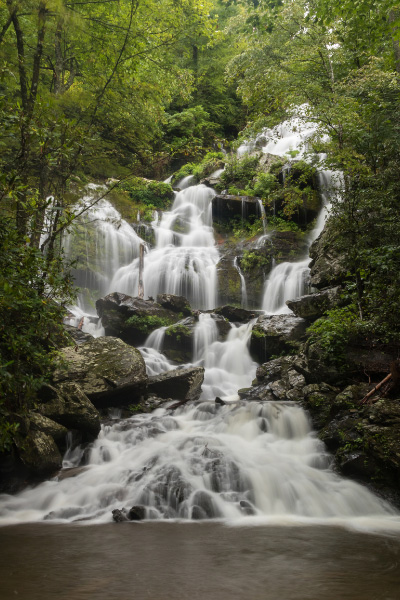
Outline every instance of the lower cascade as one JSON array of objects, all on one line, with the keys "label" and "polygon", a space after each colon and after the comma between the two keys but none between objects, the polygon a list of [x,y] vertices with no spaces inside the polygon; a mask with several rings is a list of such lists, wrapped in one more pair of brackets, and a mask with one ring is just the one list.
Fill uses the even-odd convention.
[{"label": "lower cascade", "polygon": [[47,520],[71,522],[85,520],[103,522],[111,520],[111,511],[125,507],[141,507],[145,519],[201,519],[220,518],[235,520],[256,516],[281,521],[286,519],[315,520],[349,519],[359,517],[390,518],[391,526],[398,522],[394,510],[363,487],[351,481],[341,479],[329,469],[330,458],[324,451],[323,444],[313,435],[306,413],[296,404],[289,402],[236,402],[222,406],[208,400],[175,409],[161,408],[150,414],[143,414],[104,425],[98,438],[88,450],[77,449],[67,452],[64,461],[64,468],[59,477],[13,497],[3,497],[0,523]]}]

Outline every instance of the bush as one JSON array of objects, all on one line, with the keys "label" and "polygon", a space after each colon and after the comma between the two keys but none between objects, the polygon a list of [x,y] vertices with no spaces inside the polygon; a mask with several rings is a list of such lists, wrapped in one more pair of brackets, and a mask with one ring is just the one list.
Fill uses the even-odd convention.
[{"label": "bush", "polygon": [[150,205],[155,208],[163,210],[169,209],[174,197],[174,193],[171,185],[163,182],[141,179],[143,178],[134,178],[121,184],[121,188],[127,191],[130,197],[134,202],[139,204]]},{"label": "bush", "polygon": [[40,251],[29,245],[29,239],[22,240],[18,237],[11,222],[3,218],[0,221],[0,439],[0,451],[8,448],[18,428],[12,421],[12,414],[16,412],[22,414],[30,409],[35,400],[35,393],[50,377],[59,362],[58,348],[68,343],[62,324],[62,319],[66,312],[63,305],[73,301],[73,288],[68,269],[64,265],[61,256],[48,263]]},{"label": "bush", "polygon": [[346,350],[350,340],[357,333],[357,312],[354,304],[341,308],[335,308],[327,311],[326,316],[319,319],[309,327],[307,331],[310,334],[309,343],[317,345],[321,352],[321,359],[339,368],[344,366],[346,361]]}]

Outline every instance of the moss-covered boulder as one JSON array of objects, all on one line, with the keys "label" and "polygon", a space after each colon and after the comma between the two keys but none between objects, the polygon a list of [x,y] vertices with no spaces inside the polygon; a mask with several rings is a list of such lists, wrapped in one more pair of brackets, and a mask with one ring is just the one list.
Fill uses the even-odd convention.
[{"label": "moss-covered boulder", "polygon": [[[118,337],[130,344],[137,346],[143,344],[150,333],[155,330],[163,326],[168,326],[180,320],[184,314],[183,311],[164,307],[160,304],[151,300],[146,300],[130,296],[122,293],[115,292],[96,301],[96,309],[104,327],[106,336],[111,336]],[[187,301],[183,303],[185,310],[191,310]],[[172,299],[168,305],[172,307]],[[169,295],[171,299],[173,295]]]},{"label": "moss-covered boulder", "polygon": [[171,360],[173,360],[179,363],[192,361],[193,356],[194,338],[194,334],[197,321],[195,317],[189,317],[179,321],[165,330],[165,334],[163,342],[162,352]]},{"label": "moss-covered boulder", "polygon": [[[92,402],[98,407],[129,403],[141,397],[145,390],[147,379],[145,364],[140,352],[117,338],[109,337],[100,337],[92,340],[76,348],[67,348],[63,349],[66,366],[64,370],[59,370],[54,377],[57,384],[68,382],[76,383]],[[64,386],[60,393],[67,393],[68,389]],[[51,418],[51,415],[44,413]]]}]

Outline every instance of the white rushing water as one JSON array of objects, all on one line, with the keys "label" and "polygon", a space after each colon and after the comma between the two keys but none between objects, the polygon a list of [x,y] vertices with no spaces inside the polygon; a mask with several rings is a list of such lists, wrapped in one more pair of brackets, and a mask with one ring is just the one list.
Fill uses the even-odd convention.
[{"label": "white rushing water", "polygon": [[[232,324],[224,339],[218,328],[221,316],[199,312],[194,332],[192,364],[206,368],[200,401],[174,409],[160,408],[150,414],[139,414],[124,420],[114,411],[94,442],[87,448],[69,446],[64,459],[64,468],[56,478],[14,496],[0,495],[0,524],[47,520],[67,522],[109,522],[112,518],[112,510],[142,505],[147,519],[199,519],[220,518],[235,523],[343,523],[370,529],[382,528],[400,531],[400,518],[390,506],[356,483],[339,478],[330,467],[331,458],[313,432],[307,414],[299,405],[291,402],[241,401],[237,393],[239,389],[249,387],[255,376],[257,364],[250,357],[249,344],[254,320],[241,326]],[[156,297],[158,293],[165,292],[186,296],[194,307],[213,310],[217,303],[216,267],[219,259],[212,228],[212,199],[216,193],[203,185],[190,186],[191,179],[185,178],[169,212],[154,215],[155,248],[146,247],[144,281],[145,294]],[[102,201],[97,207],[89,210],[80,225],[81,232],[78,242],[70,237],[66,242],[68,256],[80,251],[85,258],[88,269],[78,273],[87,288],[99,296],[114,291],[137,295],[139,248],[143,241],[108,202]],[[280,264],[273,269],[266,284],[262,309],[273,314],[288,311],[285,301],[304,293],[308,272],[308,256],[298,262]],[[162,354],[166,328],[162,327],[150,335],[141,351],[150,377],[177,367]],[[278,140],[268,142],[265,151],[279,153],[300,147],[311,133],[307,130],[294,133],[285,124]],[[334,174],[326,171],[319,174],[325,205],[308,240],[310,245],[322,230],[328,208],[328,196]],[[82,298],[76,310],[76,320],[81,319],[91,307]],[[88,318],[87,326],[97,335],[102,335],[101,324]],[[242,281],[242,304],[247,301],[243,275],[238,268]],[[93,202],[90,192],[83,202]]]},{"label": "white rushing water", "polygon": [[251,515],[274,522],[353,522],[359,519],[367,526],[400,529],[399,519],[389,506],[358,484],[338,477],[328,468],[330,459],[326,454],[322,443],[313,435],[305,412],[296,404],[279,402],[239,402],[223,406],[208,401],[182,407],[173,412],[163,409],[105,425],[89,451],[77,450],[69,454],[67,466],[76,468],[68,477],[52,480],[14,496],[1,497],[0,524],[43,520],[104,522],[111,521],[111,510],[140,505],[145,507],[147,519],[185,519],[224,518],[235,522]]}]

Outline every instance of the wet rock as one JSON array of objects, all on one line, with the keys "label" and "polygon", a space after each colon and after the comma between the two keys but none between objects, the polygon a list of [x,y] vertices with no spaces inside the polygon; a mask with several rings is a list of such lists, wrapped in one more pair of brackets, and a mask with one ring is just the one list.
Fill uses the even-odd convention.
[{"label": "wet rock", "polygon": [[134,521],[140,521],[145,519],[146,517],[146,508],[143,506],[139,505],[135,505],[129,510],[128,515],[127,514],[129,520]]},{"label": "wet rock", "polygon": [[222,406],[226,405],[226,401],[225,403],[220,397],[216,397],[215,400],[215,404]]},{"label": "wet rock", "polygon": [[154,394],[162,398],[172,398],[175,400],[195,400],[200,396],[202,383],[204,378],[204,367],[191,367],[189,368],[180,368],[158,375],[149,378],[148,385],[148,390],[150,394]]},{"label": "wet rock", "polygon": [[233,264],[234,258],[229,254],[225,254],[221,258],[217,265],[218,297],[219,302],[231,304],[240,304],[241,300],[241,280],[238,271]]},{"label": "wet rock", "polygon": [[111,337],[100,337],[81,345],[78,349],[70,348],[62,349],[67,365],[67,369],[57,371],[54,378],[56,383],[71,382],[76,383],[94,404],[98,407],[114,406],[128,404],[143,395],[146,386],[147,378],[144,360],[138,350],[129,346],[119,339]]},{"label": "wet rock", "polygon": [[328,310],[341,305],[341,287],[333,287],[317,293],[303,296],[286,302],[287,305],[294,314],[298,317],[311,321],[319,318]]},{"label": "wet rock", "polygon": [[163,342],[162,352],[171,360],[173,360],[179,363],[191,361],[193,354],[193,345],[195,329],[197,322],[195,317],[189,317],[179,321],[165,330],[165,336]]},{"label": "wet rock", "polygon": [[225,341],[228,335],[231,330],[231,325],[228,319],[220,314],[213,312],[211,316],[214,322],[217,327],[218,333],[218,341]]},{"label": "wet rock", "polygon": [[245,500],[241,500],[239,504],[240,506],[240,508],[244,514],[249,515],[254,515],[256,512],[254,506],[249,502]]},{"label": "wet rock", "polygon": [[200,520],[210,518],[216,518],[221,516],[219,511],[216,506],[211,496],[206,492],[202,490],[197,490],[193,495],[191,499],[192,506],[191,513],[191,518],[195,520]]},{"label": "wet rock", "polygon": [[[168,310],[152,300],[146,300],[129,296],[125,294],[115,292],[96,301],[96,309],[104,327],[106,336],[115,336],[135,346],[142,345],[151,332],[160,327],[172,324],[179,320],[183,316],[172,310]],[[170,298],[172,304],[172,295]]]},{"label": "wet rock", "polygon": [[185,297],[169,294],[159,294],[157,297],[157,303],[165,309],[173,312],[178,314],[182,313],[182,315],[188,316],[192,314],[191,308],[188,301]]},{"label": "wet rock", "polygon": [[289,315],[277,315],[273,316],[260,316],[253,327],[250,345],[250,351],[253,357],[260,362],[264,362],[274,356],[292,351],[293,349],[305,334],[306,326],[305,320]]},{"label": "wet rock", "polygon": [[30,426],[31,430],[43,432],[53,438],[57,445],[64,447],[67,433],[68,429],[62,425],[43,415],[35,412],[30,412],[29,415],[30,422]]},{"label": "wet rock", "polygon": [[40,431],[30,431],[21,443],[17,443],[20,458],[22,462],[32,475],[40,477],[48,476],[54,473],[60,469],[62,464],[62,458],[58,449],[52,437]]},{"label": "wet rock", "polygon": [[91,340],[94,339],[92,335],[88,333],[83,332],[82,330],[78,328],[68,324],[64,324],[64,328],[75,343],[75,344],[79,345],[86,342]]},{"label": "wet rock", "polygon": [[88,441],[96,437],[100,430],[100,416],[95,407],[79,386],[74,382],[59,383],[55,389],[56,394],[50,401],[38,405],[38,409],[43,416],[50,420],[54,421],[67,429],[79,431],[82,435],[84,440]]},{"label": "wet rock", "polygon": [[128,515],[126,509],[114,509],[112,512],[112,516],[114,521],[117,522],[121,522],[128,521]]},{"label": "wet rock", "polygon": [[224,318],[233,323],[241,323],[241,324],[249,322],[251,319],[255,318],[259,315],[259,311],[252,311],[237,307],[229,305],[225,305],[214,310],[214,312],[219,315],[222,315]]}]

